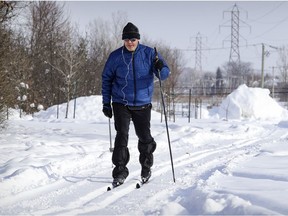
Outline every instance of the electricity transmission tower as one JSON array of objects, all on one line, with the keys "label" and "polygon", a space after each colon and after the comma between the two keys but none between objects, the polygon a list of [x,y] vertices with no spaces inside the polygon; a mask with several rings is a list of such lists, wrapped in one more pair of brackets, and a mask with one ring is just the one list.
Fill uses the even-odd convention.
[{"label": "electricity transmission tower", "polygon": [[245,23],[246,26],[248,24],[244,22],[240,19],[240,12],[237,5],[235,3],[231,11],[224,11],[224,13],[227,12],[231,14],[231,16],[230,25],[223,26],[226,27],[230,27],[231,29],[230,41],[231,45],[230,50],[229,62],[232,62],[239,63],[240,61],[239,41],[240,35],[239,31],[240,27],[240,22]]},{"label": "electricity transmission tower", "polygon": [[240,13],[238,8],[236,4],[235,4],[231,12],[231,44],[229,61],[231,62],[235,62],[239,63],[240,61],[239,42],[239,15]]},{"label": "electricity transmission tower", "polygon": [[195,71],[197,71],[201,72],[202,70],[202,44],[203,46],[202,41],[203,37],[200,33],[199,31],[196,36],[197,37],[192,37],[195,38],[195,67]]},{"label": "electricity transmission tower", "polygon": [[198,32],[196,36],[196,41],[195,58],[195,70],[198,71],[202,71],[202,37],[199,32]]}]

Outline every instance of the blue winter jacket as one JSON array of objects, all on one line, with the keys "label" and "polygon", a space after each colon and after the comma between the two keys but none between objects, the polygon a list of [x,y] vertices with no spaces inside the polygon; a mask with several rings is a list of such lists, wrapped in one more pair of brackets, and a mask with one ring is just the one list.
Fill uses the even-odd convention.
[{"label": "blue winter jacket", "polygon": [[[154,75],[158,77],[158,73],[153,65],[153,61],[155,58],[155,52],[153,48],[143,45],[139,43],[135,51],[133,52],[128,51],[125,46],[119,48],[111,53],[105,65],[102,75],[102,90],[103,104],[110,104],[112,98],[112,102],[115,102],[130,106],[140,106],[151,103],[154,86]],[[157,55],[163,61],[164,65],[160,73],[161,80],[166,79],[169,75],[170,71],[165,61],[160,54]]]}]

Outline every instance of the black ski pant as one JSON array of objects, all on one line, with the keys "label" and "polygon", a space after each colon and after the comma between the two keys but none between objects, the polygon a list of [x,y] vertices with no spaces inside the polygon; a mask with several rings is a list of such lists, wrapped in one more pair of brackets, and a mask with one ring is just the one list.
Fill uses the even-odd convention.
[{"label": "black ski pant", "polygon": [[153,153],[156,148],[156,143],[151,135],[150,127],[151,113],[152,105],[148,104],[144,106],[138,107],[131,107],[118,103],[113,103],[113,109],[115,125],[116,134],[114,146],[114,150],[112,156],[112,161],[115,166],[112,173],[113,178],[125,178],[129,175],[129,171],[126,165],[128,164],[130,157],[128,146],[128,142],[130,121],[132,120],[138,140],[138,149],[140,153],[139,160],[142,168],[141,173],[142,176],[146,176],[150,170],[153,164]]}]

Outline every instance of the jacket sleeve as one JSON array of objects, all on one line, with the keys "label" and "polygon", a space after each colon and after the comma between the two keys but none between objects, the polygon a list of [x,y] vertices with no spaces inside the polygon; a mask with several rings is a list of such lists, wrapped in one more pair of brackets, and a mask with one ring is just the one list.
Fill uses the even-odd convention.
[{"label": "jacket sleeve", "polygon": [[105,104],[110,104],[111,102],[112,85],[114,77],[113,74],[114,74],[113,72],[112,63],[112,59],[111,54],[105,64],[102,74],[102,103]]},{"label": "jacket sleeve", "polygon": [[163,58],[159,52],[158,55],[158,56],[160,60],[162,60],[164,65],[163,66],[163,67],[160,72],[160,77],[159,77],[159,73],[158,72],[154,67],[153,65],[153,71],[157,78],[159,78],[161,78],[161,80],[164,80],[168,78],[170,73],[170,70],[166,62]]}]

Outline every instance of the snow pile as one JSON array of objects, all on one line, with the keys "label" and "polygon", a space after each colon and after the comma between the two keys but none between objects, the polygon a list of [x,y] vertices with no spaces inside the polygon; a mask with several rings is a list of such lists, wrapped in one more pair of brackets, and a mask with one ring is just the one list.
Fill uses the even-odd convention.
[{"label": "snow pile", "polygon": [[288,112],[277,103],[274,99],[269,96],[270,92],[268,89],[256,88],[249,88],[244,84],[243,84],[230,94],[223,101],[218,109],[218,113],[221,118],[231,119],[235,119],[248,118],[266,120],[276,118],[288,118]]},{"label": "snow pile", "polygon": [[[279,105],[274,99],[269,96],[269,90],[260,88],[248,88],[245,84],[240,86],[225,98],[219,107],[208,111],[207,109],[202,108],[202,117],[205,119],[213,117],[215,118],[236,119],[252,119],[267,120],[277,118],[284,119],[288,118],[288,111]],[[107,118],[102,114],[102,97],[98,95],[99,96],[90,96],[78,98],[69,102],[68,119],[73,119],[75,114],[75,119],[80,120],[88,120],[100,122],[107,122]],[[36,119],[44,119],[54,121],[57,119],[57,111],[58,113],[58,119],[64,119],[66,115],[67,102],[59,105],[55,105],[45,110],[43,110],[35,114]],[[153,118],[159,120],[162,116],[158,113],[152,111]]]},{"label": "snow pile", "polygon": [[[97,95],[93,95],[91,96],[81,97],[74,100],[74,99],[69,102],[68,117],[66,118],[70,119],[74,119],[74,115],[76,120],[86,120],[100,122],[107,122],[107,117],[105,117],[102,111],[102,96]],[[58,113],[58,119],[64,119],[66,115],[67,103],[62,103],[64,104],[56,105],[50,107],[46,110],[43,110],[35,114],[34,117],[38,119],[43,119],[51,121],[55,121],[57,118],[57,111]],[[158,120],[162,117],[161,116],[160,114],[154,111],[152,111],[153,118]]]},{"label": "snow pile", "polygon": [[[94,121],[103,122],[103,121],[107,122],[107,117],[104,116],[102,112],[102,97],[100,96],[85,96],[87,97],[83,97],[77,98],[75,101],[74,99],[69,102],[68,116],[66,117],[69,119],[73,119],[75,114],[75,119],[80,120],[90,120]],[[50,107],[46,110],[43,110],[34,115],[36,116],[34,117],[41,119],[53,120],[57,119],[57,111],[58,113],[58,118],[60,119],[64,119],[66,115],[67,103],[62,103],[64,104],[56,105]]]},{"label": "snow pile", "polygon": [[8,119],[11,120],[17,120],[21,119],[30,120],[34,118],[30,115],[26,115],[26,113],[20,113],[20,110],[18,109],[12,109],[10,108],[8,112]]}]

